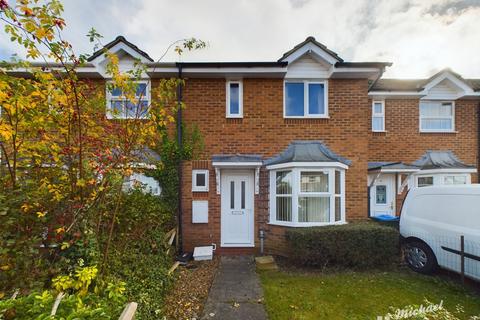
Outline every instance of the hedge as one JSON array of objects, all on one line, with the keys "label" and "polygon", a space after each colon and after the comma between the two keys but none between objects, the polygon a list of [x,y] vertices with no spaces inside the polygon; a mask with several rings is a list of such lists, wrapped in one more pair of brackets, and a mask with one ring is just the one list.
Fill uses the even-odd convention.
[{"label": "hedge", "polygon": [[331,266],[345,268],[360,269],[377,268],[391,265],[399,261],[399,232],[394,228],[373,223],[352,223],[344,225],[306,228],[287,229],[286,236],[290,251],[289,257],[294,263],[309,266],[318,266],[322,267]]}]

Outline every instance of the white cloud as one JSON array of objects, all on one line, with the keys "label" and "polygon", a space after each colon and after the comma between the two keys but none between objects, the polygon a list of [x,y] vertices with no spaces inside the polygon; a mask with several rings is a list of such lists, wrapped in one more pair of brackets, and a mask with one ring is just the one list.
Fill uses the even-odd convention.
[{"label": "white cloud", "polygon": [[[92,26],[105,36],[105,43],[121,34],[147,52],[154,58],[158,58],[172,41],[191,36],[208,41],[210,47],[199,52],[186,54],[183,60],[238,61],[274,61],[293,46],[311,35],[349,61],[390,61],[394,63],[384,76],[391,77],[427,77],[443,67],[450,67],[464,76],[480,78],[480,44],[476,30],[480,30],[480,0],[334,0],[326,1],[304,0],[238,0],[234,1],[216,0],[151,0],[135,1],[107,0],[101,1],[87,0],[81,1],[65,0],[65,15],[68,25],[65,35],[81,52],[91,52],[91,47],[85,35]],[[9,44],[0,50],[0,57],[5,57],[5,52],[19,49]],[[3,44],[8,41],[3,34],[0,38]],[[177,59],[171,53],[166,60]]]}]

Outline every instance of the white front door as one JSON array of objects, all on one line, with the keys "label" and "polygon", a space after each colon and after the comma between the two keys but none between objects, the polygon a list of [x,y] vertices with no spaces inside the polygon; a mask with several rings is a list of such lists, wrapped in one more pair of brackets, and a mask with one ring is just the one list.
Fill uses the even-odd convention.
[{"label": "white front door", "polygon": [[395,174],[381,174],[370,188],[370,216],[388,215],[395,216]]},{"label": "white front door", "polygon": [[253,171],[226,170],[222,170],[221,175],[221,247],[254,247],[254,175]]}]

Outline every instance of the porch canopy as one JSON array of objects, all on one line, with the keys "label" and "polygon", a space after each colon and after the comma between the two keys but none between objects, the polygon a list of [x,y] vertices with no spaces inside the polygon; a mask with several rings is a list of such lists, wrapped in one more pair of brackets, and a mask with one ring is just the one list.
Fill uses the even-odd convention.
[{"label": "porch canopy", "polygon": [[428,171],[435,172],[447,171],[450,172],[459,172],[472,173],[477,171],[476,167],[472,165],[468,165],[462,162],[453,152],[449,150],[443,151],[435,151],[429,150],[419,159],[412,164],[422,170],[422,173],[427,173]]},{"label": "porch canopy", "polygon": [[412,173],[420,170],[417,166],[406,164],[402,162],[369,162],[368,165],[368,171],[374,173]]},{"label": "porch canopy", "polygon": [[252,154],[221,154],[217,155],[212,155],[212,165],[215,169],[216,182],[216,186],[217,194],[220,194],[220,181],[221,169],[255,169],[255,174],[254,178],[255,182],[255,194],[259,194],[259,172],[262,165],[262,158],[260,155]]},{"label": "porch canopy", "polygon": [[307,167],[316,166],[320,163],[324,166],[329,166],[329,165],[343,168],[346,170],[351,163],[351,161],[338,155],[333,152],[321,141],[293,141],[283,152],[278,155],[264,161],[264,163],[267,167],[267,169],[274,169],[292,166],[303,166]]}]

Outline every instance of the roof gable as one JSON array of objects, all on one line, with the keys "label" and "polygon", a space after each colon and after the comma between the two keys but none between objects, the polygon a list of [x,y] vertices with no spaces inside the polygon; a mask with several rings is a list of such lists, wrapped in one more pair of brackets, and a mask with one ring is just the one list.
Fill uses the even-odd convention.
[{"label": "roof gable", "polygon": [[423,90],[421,93],[424,95],[423,99],[457,99],[465,95],[472,94],[473,91],[470,85],[458,74],[454,72],[449,69],[444,69],[431,77],[425,82]]},{"label": "roof gable", "polygon": [[306,54],[309,54],[316,59],[320,61],[325,61],[332,65],[338,62],[343,62],[343,59],[336,53],[329,49],[324,45],[320,42],[316,41],[314,37],[310,36],[304,41],[297,45],[292,49],[285,53],[278,61],[292,63]]},{"label": "roof gable", "polygon": [[104,54],[107,50],[115,54],[126,54],[145,63],[154,61],[147,53],[141,50],[136,46],[132,43],[128,41],[122,36],[117,36],[117,38],[104,46],[103,48],[98,50],[91,55],[88,59],[89,62],[96,63],[102,62],[105,58]]}]

